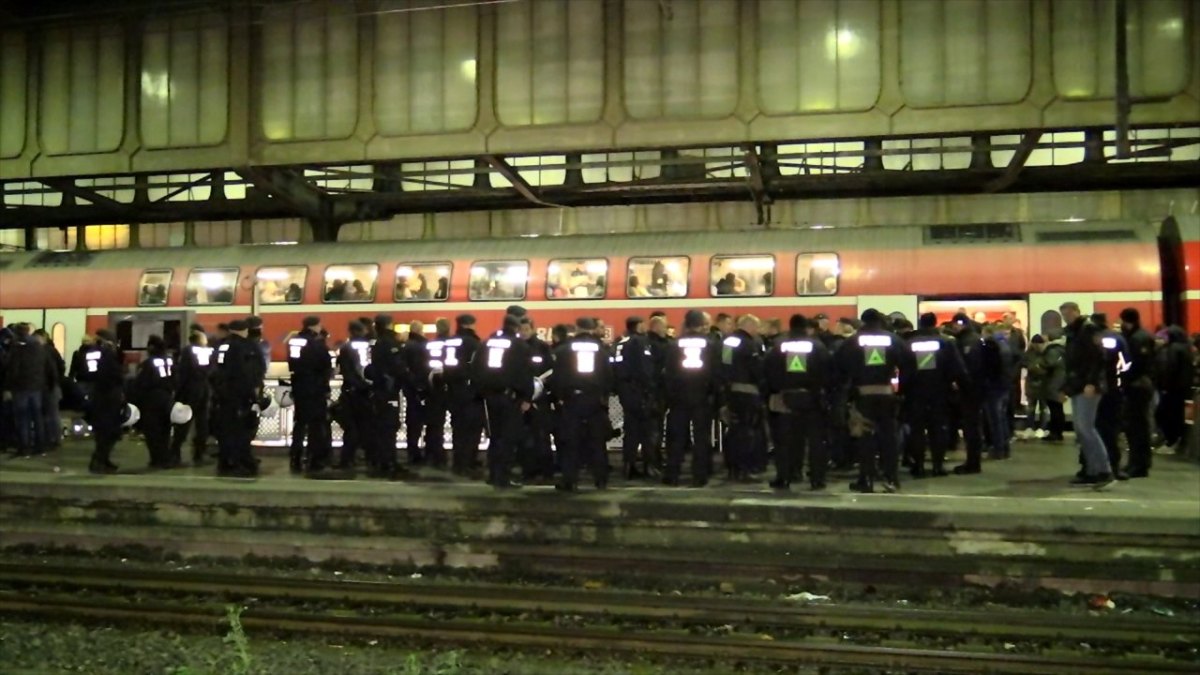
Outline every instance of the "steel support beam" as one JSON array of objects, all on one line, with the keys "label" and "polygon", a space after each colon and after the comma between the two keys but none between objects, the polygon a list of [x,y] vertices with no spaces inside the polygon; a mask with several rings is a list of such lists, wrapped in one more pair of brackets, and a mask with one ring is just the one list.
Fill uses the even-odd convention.
[{"label": "steel support beam", "polygon": [[764,178],[764,167],[755,145],[750,144],[744,147],[745,164],[747,169],[747,178],[752,196],[755,203],[757,219],[757,224],[766,225],[770,219],[770,209],[771,199]]},{"label": "steel support beam", "polygon": [[516,191],[527,200],[540,206],[551,207],[557,207],[561,205],[550,203],[542,199],[538,192],[510,165],[501,157],[489,154],[482,157],[485,162],[512,184]]},{"label": "steel support beam", "polygon": [[998,192],[1013,186],[1033,151],[1036,147],[1042,133],[1038,132],[1029,132],[1024,135],[1013,156],[1001,176],[987,183],[984,191],[991,192]]}]

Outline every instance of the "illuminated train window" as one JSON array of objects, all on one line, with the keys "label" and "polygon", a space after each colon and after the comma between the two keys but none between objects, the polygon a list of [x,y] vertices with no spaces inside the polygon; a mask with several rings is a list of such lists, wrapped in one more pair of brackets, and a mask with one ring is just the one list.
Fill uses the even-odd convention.
[{"label": "illuminated train window", "polygon": [[688,289],[688,277],[690,269],[690,260],[685,256],[669,256],[665,257],[649,257],[631,258],[628,265],[627,284],[627,297],[632,298],[665,297],[686,297]]},{"label": "illuminated train window", "polygon": [[440,263],[401,263],[397,268],[394,289],[394,300],[398,302],[415,301],[443,301],[448,299],[452,266],[448,261]]},{"label": "illuminated train window", "polygon": [[529,265],[527,261],[499,261],[497,262],[476,262],[472,265],[469,284],[469,300],[499,300],[508,301],[525,299]]},{"label": "illuminated train window", "polygon": [[285,267],[265,267],[258,270],[256,275],[258,299],[262,305],[296,304],[301,303],[307,274],[307,266],[287,266]]},{"label": "illuminated train window", "polygon": [[323,291],[323,302],[331,303],[372,302],[375,296],[376,284],[378,273],[378,266],[373,264],[330,265],[325,271]]},{"label": "illuminated train window", "polygon": [[710,265],[710,292],[715,297],[740,296],[771,296],[774,290],[775,260],[771,255],[759,255],[755,256],[713,256]]},{"label": "illuminated train window", "polygon": [[548,299],[596,299],[605,297],[608,273],[608,260],[601,258],[596,259],[559,259],[550,261],[547,269],[546,294]]},{"label": "illuminated train window", "polygon": [[167,298],[172,276],[172,270],[147,270],[142,273],[139,288],[137,305],[142,306],[162,306],[167,304]]},{"label": "illuminated train window", "polygon": [[840,272],[839,255],[832,253],[816,253],[814,254],[802,254],[797,257],[796,268],[796,291],[798,295],[835,295],[838,291]]},{"label": "illuminated train window", "polygon": [[233,303],[238,276],[238,268],[219,268],[215,269],[193,269],[189,274],[185,290],[185,302],[189,305],[225,305]]}]

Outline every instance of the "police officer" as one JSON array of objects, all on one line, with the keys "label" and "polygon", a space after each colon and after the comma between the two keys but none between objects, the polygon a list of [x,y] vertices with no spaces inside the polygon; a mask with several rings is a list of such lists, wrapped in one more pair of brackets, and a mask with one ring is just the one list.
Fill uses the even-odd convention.
[{"label": "police officer", "polygon": [[94,451],[89,464],[89,471],[94,474],[106,474],[115,473],[118,467],[110,461],[111,453],[121,435],[122,412],[126,404],[124,389],[124,372],[123,357],[116,344],[116,336],[106,328],[96,331],[96,340],[84,353],[84,368],[91,390],[90,404],[87,419],[93,430],[94,440]]},{"label": "police officer", "polygon": [[[525,482],[539,478],[552,479],[554,474],[554,460],[551,442],[552,419],[549,398],[544,396],[540,399],[532,401],[530,409],[524,414],[525,433],[521,440],[519,458],[523,478]],[[552,348],[538,337],[536,327],[532,317],[526,315],[520,319],[520,334],[529,347],[532,368],[534,376],[545,380],[546,374],[554,368],[555,362]]]},{"label": "police officer", "polygon": [[423,463],[425,459],[420,443],[427,424],[426,400],[428,396],[430,368],[429,362],[428,341],[424,334],[424,322],[413,320],[410,324],[407,338],[402,347],[406,373],[402,383],[405,405],[406,449],[410,466],[415,466]]},{"label": "police officer", "polygon": [[872,307],[861,315],[862,326],[856,336],[844,342],[837,355],[839,370],[849,379],[852,415],[861,415],[863,428],[859,446],[859,479],[850,485],[852,491],[872,493],[877,474],[876,457],[881,464],[885,491],[894,492],[899,489],[896,417],[898,410],[898,399],[892,385],[892,377],[899,371],[901,392],[905,390],[912,371],[910,352],[902,340],[884,328],[884,316]]},{"label": "police officer", "polygon": [[925,454],[927,445],[931,453],[932,463],[931,476],[945,476],[944,459],[949,446],[949,410],[956,392],[965,387],[965,366],[955,343],[938,332],[936,314],[926,313],[918,317],[919,329],[908,338],[908,346],[912,353],[915,368],[904,402],[904,413],[910,428],[913,459],[911,474],[914,478],[925,478]]},{"label": "police officer", "polygon": [[642,318],[634,316],[626,319],[626,334],[616,343],[613,364],[616,391],[621,405],[623,416],[623,460],[626,479],[631,479],[641,475],[637,468],[639,448],[648,473],[656,454],[651,448],[652,437],[651,432],[655,380],[654,373],[654,358],[646,334],[646,325]]},{"label": "police officer", "polygon": [[955,342],[964,365],[964,376],[958,392],[956,411],[958,424],[961,425],[966,448],[966,461],[953,469],[958,476],[981,473],[983,440],[982,431],[982,411],[985,374],[982,339],[969,316],[961,312],[955,315],[950,325],[950,333],[955,336]]},{"label": "police officer", "polygon": [[214,418],[221,421],[216,426],[219,448],[218,474],[235,477],[251,477],[257,475],[258,464],[252,453],[251,444],[257,429],[258,413],[264,402],[262,398],[264,369],[259,348],[247,338],[249,328],[245,320],[235,320],[228,324],[228,335],[216,350],[216,363],[212,378],[214,390]]},{"label": "police officer", "polygon": [[136,399],[141,415],[139,424],[149,452],[149,467],[159,469],[167,469],[179,467],[179,457],[171,455],[171,428],[170,415],[175,396],[174,361],[167,352],[165,342],[161,336],[151,335],[147,341],[147,354],[139,365],[135,383]]},{"label": "police officer", "polygon": [[369,448],[370,452],[368,457],[369,475],[373,477],[395,478],[399,476],[396,463],[396,443],[400,427],[399,412],[399,394],[406,375],[402,346],[396,335],[392,318],[381,314],[374,319],[376,338],[371,348],[371,356],[366,377],[372,384],[372,405],[374,426]]},{"label": "police officer", "polygon": [[1150,423],[1155,386],[1154,378],[1155,346],[1154,338],[1141,327],[1139,310],[1130,307],[1122,310],[1120,314],[1122,334],[1129,348],[1129,359],[1128,366],[1122,378],[1125,402],[1125,426],[1129,452],[1126,474],[1132,478],[1147,477],[1151,463],[1151,434]]},{"label": "police officer", "polygon": [[609,419],[608,403],[612,382],[612,372],[605,347],[597,333],[599,329],[594,319],[583,317],[576,321],[576,337],[557,347],[555,353],[555,367],[548,386],[561,403],[562,443],[558,452],[563,476],[555,488],[569,492],[577,489],[580,459],[588,463],[597,489],[607,488],[609,470],[606,453]]},{"label": "police officer", "polygon": [[813,490],[824,490],[828,463],[827,440],[829,434],[827,407],[828,389],[833,372],[832,356],[821,340],[808,334],[809,322],[801,315],[792,315],[789,324],[789,333],[780,339],[764,359],[764,373],[769,409],[780,414],[775,449],[776,477],[769,485],[776,489],[789,489],[793,476],[802,475],[805,455],[809,458],[810,484]]},{"label": "police officer", "polygon": [[1106,361],[1105,368],[1105,389],[1100,400],[1096,421],[1096,428],[1106,448],[1113,477],[1119,480],[1128,480],[1128,475],[1121,470],[1121,449],[1117,439],[1122,431],[1124,396],[1124,377],[1131,360],[1129,345],[1121,333],[1112,329],[1109,325],[1106,313],[1094,313],[1091,317],[1092,324],[1097,328]]},{"label": "police officer", "polygon": [[663,311],[652,312],[646,337],[651,351],[652,369],[652,387],[647,398],[649,439],[645,458],[646,464],[645,471],[649,477],[659,477],[664,467],[664,452],[666,405],[666,394],[664,376],[667,354],[673,340],[669,337],[667,319]]},{"label": "police officer", "polygon": [[668,347],[664,375],[668,408],[667,419],[668,464],[663,479],[664,485],[679,486],[685,447],[691,437],[693,450],[692,473],[692,486],[699,487],[706,485],[711,473],[712,406],[716,383],[716,371],[720,357],[709,337],[708,317],[698,310],[690,310],[685,314],[683,334]]},{"label": "police officer", "polygon": [[764,421],[762,406],[762,345],[758,337],[760,322],[754,315],[743,315],[737,322],[737,328],[721,341],[721,371],[725,389],[723,416],[730,418],[727,437],[726,458],[731,479],[746,481],[755,470],[755,449],[760,445]]},{"label": "police officer", "polygon": [[213,365],[214,348],[208,346],[206,333],[194,329],[189,335],[188,344],[181,352],[176,369],[176,401],[192,408],[192,418],[186,423],[174,425],[172,441],[171,456],[180,460],[182,448],[190,430],[192,433],[192,462],[195,467],[204,465],[209,432],[209,406],[211,397],[210,376]]},{"label": "police officer", "polygon": [[343,436],[338,468],[344,470],[351,471],[355,468],[357,450],[361,447],[365,449],[372,417],[371,384],[366,378],[365,372],[370,363],[371,346],[366,336],[367,330],[360,321],[349,321],[348,328],[349,338],[340,346],[336,361],[342,380],[341,393],[334,407],[336,411],[334,416],[342,428]]},{"label": "police officer", "polygon": [[469,314],[461,314],[456,319],[456,332],[454,336],[445,340],[443,369],[451,417],[452,437],[452,471],[457,475],[466,476],[475,468],[485,417],[482,399],[471,377],[470,365],[481,343],[475,330],[476,318]]},{"label": "police officer", "polygon": [[506,315],[502,329],[484,341],[475,355],[471,367],[471,376],[484,400],[489,436],[488,453],[489,484],[497,488],[521,487],[521,483],[512,481],[510,474],[520,436],[522,414],[529,410],[534,393],[533,376],[529,347],[519,336],[520,325],[518,316]]},{"label": "police officer", "polygon": [[303,320],[303,329],[288,340],[288,363],[291,374],[292,392],[295,403],[293,432],[290,455],[290,469],[297,474],[306,468],[311,474],[328,468],[331,453],[330,422],[328,407],[332,366],[319,317],[309,316]]},{"label": "police officer", "polygon": [[446,468],[445,430],[447,407],[447,396],[443,368],[445,340],[450,337],[450,322],[445,318],[437,318],[436,323],[436,336],[425,343],[429,371],[426,378],[429,383],[425,400],[426,427],[425,432],[425,444],[426,458],[432,467],[442,469]]}]

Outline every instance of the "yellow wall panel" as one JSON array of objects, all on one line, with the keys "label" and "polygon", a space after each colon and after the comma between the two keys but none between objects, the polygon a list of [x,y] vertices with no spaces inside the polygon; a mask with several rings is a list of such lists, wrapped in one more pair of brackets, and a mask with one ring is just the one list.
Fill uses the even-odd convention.
[{"label": "yellow wall panel", "polygon": [[20,155],[25,146],[27,126],[26,122],[27,112],[27,46],[24,33],[16,31],[5,31],[0,34],[0,157],[10,158]]}]

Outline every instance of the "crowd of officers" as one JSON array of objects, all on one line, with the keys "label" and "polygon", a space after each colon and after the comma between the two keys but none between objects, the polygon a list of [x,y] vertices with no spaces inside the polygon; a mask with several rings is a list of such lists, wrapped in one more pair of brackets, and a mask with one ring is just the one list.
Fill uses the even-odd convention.
[{"label": "crowd of officers", "polygon": [[[953,473],[980,473],[986,444],[990,459],[1009,458],[1013,385],[1027,369],[1031,408],[1049,407],[1049,441],[1062,439],[1062,403],[1070,398],[1081,455],[1077,485],[1103,485],[1117,478],[1149,475],[1154,405],[1169,405],[1180,426],[1194,357],[1188,345],[1170,333],[1163,345],[1143,329],[1136,309],[1122,311],[1120,331],[1108,327],[1104,315],[1082,316],[1074,302],[1060,308],[1066,326],[1061,334],[1035,338],[1028,352],[1009,322],[979,325],[962,312],[941,326],[933,314],[922,315],[917,326],[869,308],[858,321],[842,319],[831,332],[827,317],[792,316],[785,332],[764,332],[760,319],[687,312],[678,336],[661,313],[627,319],[624,335],[609,343],[603,323],[588,317],[553,328],[549,344],[538,337],[533,320],[520,306],[510,306],[499,330],[481,337],[471,314],[438,320],[432,338],[414,321],[402,341],[389,315],[349,322],[349,338],[333,350],[319,317],[309,316],[286,341],[290,378],[285,396],[294,407],[290,470],[313,477],[342,477],[358,468],[360,451],[370,477],[405,478],[395,443],[403,430],[409,467],[424,464],[468,477],[479,474],[478,449],[487,434],[486,481],[497,488],[518,487],[527,480],[555,480],[559,490],[576,491],[584,466],[598,489],[609,484],[607,442],[621,434],[623,476],[680,485],[689,452],[691,486],[705,486],[713,475],[714,436],[730,480],[756,482],[774,457],[776,490],[804,481],[815,491],[825,488],[828,468],[858,469],[855,492],[898,491],[902,461],[914,478],[947,475],[946,456],[963,438],[967,458]],[[280,402],[263,391],[270,353],[258,316],[221,325],[212,339],[197,325],[177,354],[155,335],[130,386],[114,334],[101,329],[72,358],[71,379],[79,388],[96,441],[90,471],[112,473],[111,453],[128,419],[128,401],[137,404],[152,468],[181,466],[182,447],[191,438],[193,464],[205,463],[209,435],[217,438],[219,474],[249,477],[259,472],[251,447],[262,413]],[[622,406],[623,430],[613,430],[608,409],[614,395]],[[343,429],[343,445],[335,458],[331,430],[333,420]],[[1129,452],[1123,469],[1117,436],[1124,432]],[[331,405],[331,379],[341,377],[341,394]],[[444,430],[448,416],[452,432],[450,457],[446,456]],[[1163,373],[1181,384],[1163,390]],[[182,403],[191,414],[174,415]]]}]

